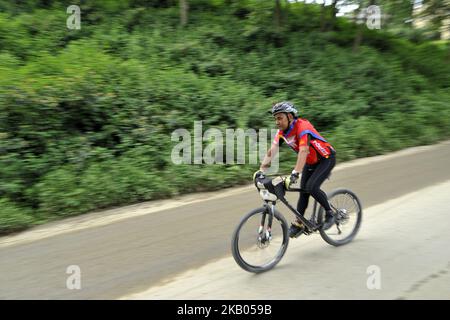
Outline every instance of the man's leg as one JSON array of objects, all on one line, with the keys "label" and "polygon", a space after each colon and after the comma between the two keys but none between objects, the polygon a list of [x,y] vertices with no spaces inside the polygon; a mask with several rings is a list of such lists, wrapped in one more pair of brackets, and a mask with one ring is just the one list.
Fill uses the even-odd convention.
[{"label": "man's leg", "polygon": [[[310,195],[309,193],[301,192],[299,198],[297,205],[297,210],[300,214],[304,215],[305,212],[308,205]],[[302,234],[304,229],[304,226],[301,221],[295,220],[292,224],[289,230],[289,234],[291,238],[293,237],[297,237]],[[306,164],[302,172],[300,187],[305,190],[307,183],[313,172],[313,167]]]},{"label": "man's leg", "polygon": [[[301,192],[298,201],[297,206],[297,210],[300,214],[304,215],[305,212],[308,206],[309,201],[310,193],[305,192]],[[302,173],[300,187],[305,190],[306,188],[307,183],[314,171],[314,167],[309,165],[305,165],[305,166]]]},{"label": "man's leg", "polygon": [[330,220],[332,217],[332,210],[328,201],[326,193],[319,188],[324,181],[330,174],[336,163],[335,157],[331,157],[327,159],[322,159],[313,173],[309,179],[306,185],[306,190],[310,192],[314,199],[318,201],[321,206],[326,210],[327,220]]}]

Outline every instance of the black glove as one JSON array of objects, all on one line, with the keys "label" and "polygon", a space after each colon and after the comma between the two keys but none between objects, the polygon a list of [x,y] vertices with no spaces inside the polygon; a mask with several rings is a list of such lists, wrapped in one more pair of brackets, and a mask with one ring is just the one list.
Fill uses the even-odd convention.
[{"label": "black glove", "polygon": [[290,185],[294,184],[298,181],[300,173],[294,170],[293,170],[290,177]]},{"label": "black glove", "polygon": [[260,170],[256,171],[253,175],[253,181],[256,181],[256,179],[264,178],[265,176],[263,171]]}]

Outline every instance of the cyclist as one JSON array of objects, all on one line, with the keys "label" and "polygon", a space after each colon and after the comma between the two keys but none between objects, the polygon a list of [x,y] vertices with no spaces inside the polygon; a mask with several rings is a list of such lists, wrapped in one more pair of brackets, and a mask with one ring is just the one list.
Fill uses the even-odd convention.
[{"label": "cyclist", "polygon": [[[300,172],[302,173],[300,187],[306,192],[301,192],[297,206],[297,211],[303,216],[308,205],[310,194],[326,211],[325,221],[323,227],[326,229],[332,226],[334,222],[333,210],[331,208],[326,195],[320,188],[321,184],[330,174],[336,163],[334,148],[318,133],[309,121],[298,117],[296,107],[290,102],[285,101],[274,104],[269,112],[274,117],[276,124],[279,129],[271,146],[261,164],[259,171],[255,172],[254,179],[260,177],[264,177],[264,171],[268,168],[280,145],[284,142],[291,147],[298,155],[296,164],[290,176],[290,185],[294,184],[298,181]],[[289,232],[289,237],[297,237],[304,232],[305,227],[301,221],[296,220],[291,225]]]}]

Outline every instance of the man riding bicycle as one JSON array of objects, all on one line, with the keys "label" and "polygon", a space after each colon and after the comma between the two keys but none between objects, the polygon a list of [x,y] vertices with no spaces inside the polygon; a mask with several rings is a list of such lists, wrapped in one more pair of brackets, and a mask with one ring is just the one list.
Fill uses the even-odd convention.
[{"label": "man riding bicycle", "polygon": [[[288,145],[298,154],[296,164],[290,176],[290,185],[294,184],[298,181],[300,172],[302,173],[300,186],[303,191],[300,195],[297,206],[297,211],[303,216],[308,205],[310,194],[326,210],[325,222],[323,228],[327,230],[334,222],[333,211],[330,206],[325,192],[320,189],[321,184],[330,174],[336,163],[334,148],[320,135],[308,120],[297,117],[297,111],[291,102],[284,101],[274,104],[270,112],[274,118],[278,129],[279,129],[272,144],[261,164],[260,169],[254,175],[254,179],[259,178],[264,176],[264,171],[268,168],[280,145],[284,143]],[[300,236],[305,230],[305,227],[302,222],[296,220],[290,225],[289,234],[291,238]]]}]

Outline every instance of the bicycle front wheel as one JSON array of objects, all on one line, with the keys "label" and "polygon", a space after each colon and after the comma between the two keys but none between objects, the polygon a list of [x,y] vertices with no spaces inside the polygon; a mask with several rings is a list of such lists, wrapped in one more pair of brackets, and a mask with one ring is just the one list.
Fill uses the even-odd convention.
[{"label": "bicycle front wheel", "polygon": [[231,246],[233,256],[238,265],[248,272],[259,273],[269,270],[275,266],[281,259],[286,252],[289,240],[288,231],[288,226],[285,218],[276,210],[275,210],[272,222],[272,227],[269,234],[267,229],[271,214],[269,208],[265,207],[261,207],[250,212],[243,218],[233,233]]}]

